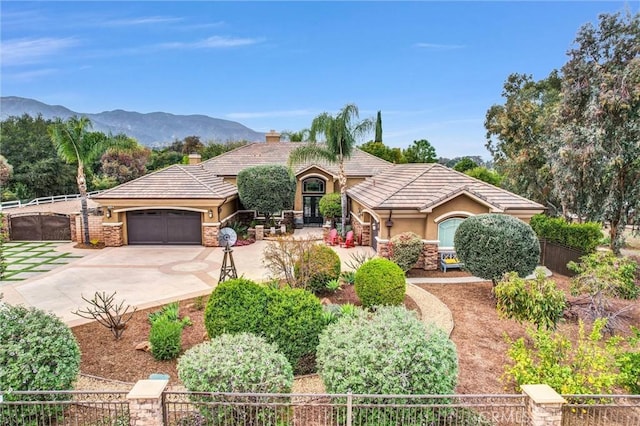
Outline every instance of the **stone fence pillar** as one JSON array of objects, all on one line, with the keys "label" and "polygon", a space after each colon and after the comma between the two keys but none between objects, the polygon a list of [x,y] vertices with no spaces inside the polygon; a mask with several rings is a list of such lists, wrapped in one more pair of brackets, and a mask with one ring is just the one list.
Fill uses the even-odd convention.
[{"label": "stone fence pillar", "polygon": [[522,392],[527,396],[527,413],[529,417],[529,424],[532,426],[561,426],[562,422],[562,406],[566,403],[565,399],[549,386],[545,384],[538,384],[534,385],[521,385]]},{"label": "stone fence pillar", "polygon": [[168,380],[139,380],[126,397],[129,402],[130,426],[163,426],[163,417],[162,394],[168,384]]},{"label": "stone fence pillar", "polygon": [[257,241],[262,240],[264,240],[264,225],[256,225],[255,228],[255,238]]}]

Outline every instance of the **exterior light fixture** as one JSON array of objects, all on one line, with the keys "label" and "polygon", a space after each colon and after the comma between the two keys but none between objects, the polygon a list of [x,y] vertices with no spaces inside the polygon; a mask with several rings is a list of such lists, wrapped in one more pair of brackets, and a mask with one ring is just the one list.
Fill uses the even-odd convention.
[{"label": "exterior light fixture", "polygon": [[111,218],[112,214],[112,210],[113,208],[112,206],[108,206],[106,212],[106,216],[107,218]]},{"label": "exterior light fixture", "polygon": [[213,211],[214,210],[210,209],[208,211],[208,216],[210,219],[213,218]]}]

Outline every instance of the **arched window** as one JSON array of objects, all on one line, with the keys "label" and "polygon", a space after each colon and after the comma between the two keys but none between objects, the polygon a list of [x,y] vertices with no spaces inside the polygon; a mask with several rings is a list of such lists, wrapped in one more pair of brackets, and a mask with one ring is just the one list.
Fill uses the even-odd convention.
[{"label": "arched window", "polygon": [[438,223],[438,232],[439,248],[454,248],[454,236],[458,226],[466,219],[462,218],[451,218]]},{"label": "arched window", "polygon": [[322,179],[316,178],[308,178],[303,181],[303,193],[324,194],[325,192],[325,183]]}]

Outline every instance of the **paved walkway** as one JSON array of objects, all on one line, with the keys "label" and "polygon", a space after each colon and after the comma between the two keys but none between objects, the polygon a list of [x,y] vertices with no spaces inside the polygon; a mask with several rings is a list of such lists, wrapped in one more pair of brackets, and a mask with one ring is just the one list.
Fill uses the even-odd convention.
[{"label": "paved walkway", "polygon": [[[165,304],[175,300],[210,294],[217,284],[224,255],[223,248],[208,248],[200,246],[128,246],[98,250],[81,250],[73,248],[74,242],[56,246],[57,251],[83,254],[82,258],[69,259],[70,263],[21,281],[0,283],[0,291],[7,303],[31,305],[56,314],[71,326],[89,322],[71,313],[88,305],[81,297],[91,298],[95,292],[117,293],[116,299],[141,309]],[[232,254],[239,276],[258,281],[268,280],[271,274],[262,263],[262,253],[268,241],[259,241],[251,245],[234,248]],[[435,323],[449,333],[454,328],[450,310],[434,296],[416,286],[409,284],[406,293],[415,300],[421,311],[423,321]],[[342,248],[334,247],[343,262],[343,270],[349,270],[347,264],[354,253],[373,255],[373,250],[369,247]],[[318,228],[305,228],[296,232],[295,237],[321,239],[322,231]]]}]

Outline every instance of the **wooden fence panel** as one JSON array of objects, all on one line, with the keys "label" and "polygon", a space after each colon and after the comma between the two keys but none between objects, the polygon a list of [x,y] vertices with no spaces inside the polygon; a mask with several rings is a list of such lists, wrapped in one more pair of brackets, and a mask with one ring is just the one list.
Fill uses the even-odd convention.
[{"label": "wooden fence panel", "polygon": [[586,253],[580,250],[569,247],[553,242],[548,241],[544,239],[540,239],[541,255],[541,259],[540,263],[548,268],[552,271],[567,276],[573,276],[576,274],[568,269],[566,265],[569,261],[579,262],[581,256],[584,256]]}]

